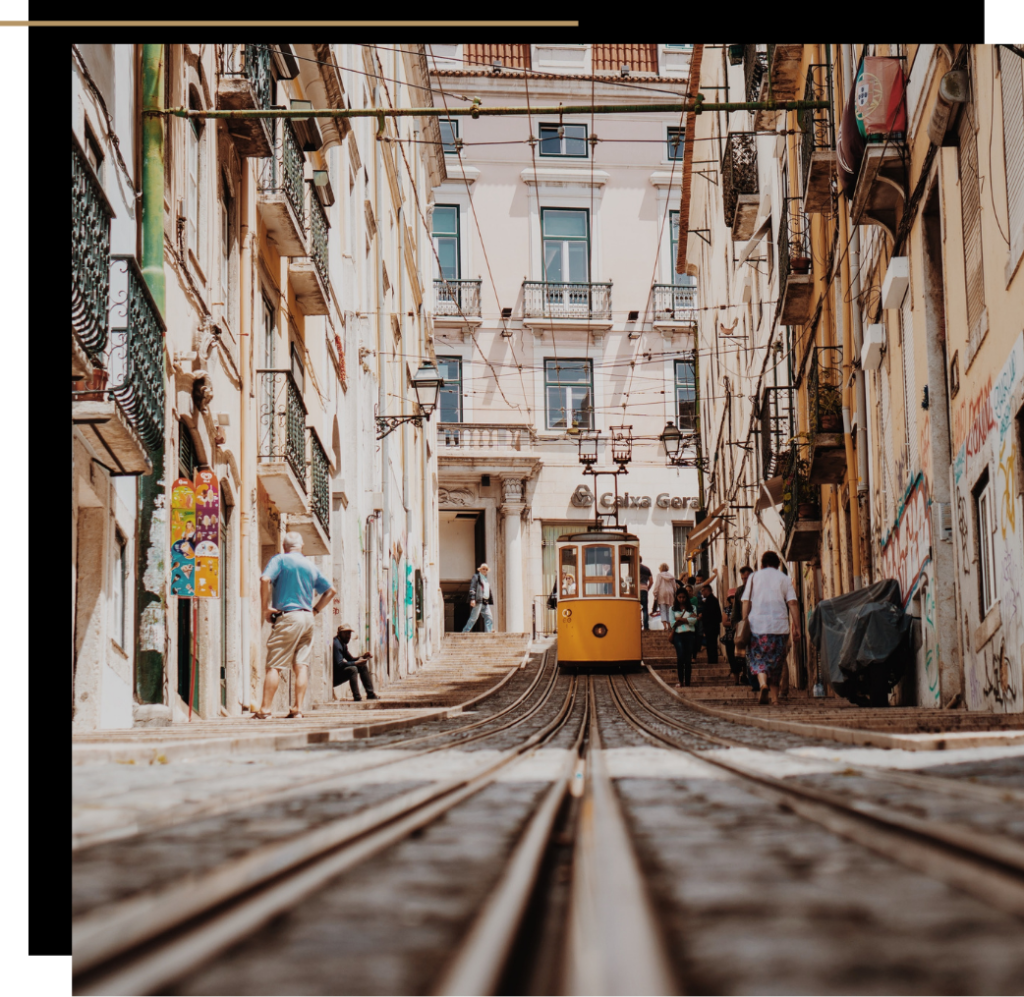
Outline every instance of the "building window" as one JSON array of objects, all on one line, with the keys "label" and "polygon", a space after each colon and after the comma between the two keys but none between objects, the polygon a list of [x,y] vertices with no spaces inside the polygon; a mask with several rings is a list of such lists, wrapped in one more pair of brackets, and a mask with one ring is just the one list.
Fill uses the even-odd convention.
[{"label": "building window", "polygon": [[1024,251],[1024,61],[1005,48],[998,47],[1002,96],[1004,147],[1010,239],[1011,237],[1010,262],[1011,269]]},{"label": "building window", "polygon": [[432,225],[434,247],[440,266],[440,273],[436,279],[457,280],[461,274],[461,252],[459,206],[449,205],[436,205],[433,212]]},{"label": "building window", "polygon": [[984,618],[990,610],[996,599],[994,540],[995,523],[992,508],[992,493],[989,487],[989,477],[987,468],[982,474],[973,491],[975,506],[975,518],[977,530],[977,540],[979,575],[980,617]]},{"label": "building window", "polygon": [[290,348],[291,373],[298,387],[300,392],[304,393],[305,389],[304,378],[304,366],[298,345],[292,341]]},{"label": "building window", "polygon": [[539,126],[540,156],[558,156],[570,158],[587,158],[587,126],[583,124],[543,124]]},{"label": "building window", "polygon": [[697,401],[695,367],[695,363],[691,361],[675,361],[675,387],[677,426],[684,433],[696,433]]},{"label": "building window", "polygon": [[457,154],[456,141],[459,137],[460,133],[459,122],[457,119],[439,119],[438,121],[441,135],[442,147],[444,154]]},{"label": "building window", "polygon": [[263,301],[263,363],[265,368],[272,368],[274,363],[276,330],[276,318],[274,306],[264,296]]},{"label": "building window", "polygon": [[186,423],[182,420],[179,424],[179,476],[194,480],[194,473],[198,463],[197,455],[191,433]]},{"label": "building window", "polygon": [[665,44],[665,49],[682,50],[692,50],[693,46],[692,44]]},{"label": "building window", "polygon": [[119,529],[115,529],[114,570],[114,576],[112,589],[113,595],[113,631],[114,637],[120,647],[124,649],[126,645],[126,615],[128,576],[127,553],[127,539]]},{"label": "building window", "polygon": [[689,526],[680,524],[673,524],[673,544],[674,572],[677,578],[682,575],[686,567],[686,549],[687,539],[691,529]]},{"label": "building window", "polygon": [[186,214],[187,220],[187,246],[198,259],[199,256],[199,222],[200,200],[200,152],[202,125],[200,119],[189,119],[186,126],[187,150]]},{"label": "building window", "polygon": [[978,171],[978,153],[976,132],[974,126],[975,106],[972,100],[962,106],[959,127],[958,162],[961,196],[968,327],[970,359],[985,336],[987,317],[985,309],[984,271],[982,241],[980,179]]},{"label": "building window", "polygon": [[102,186],[103,180],[103,169],[104,157],[99,144],[92,130],[86,122],[85,127],[85,139],[84,150],[88,161],[96,175]]},{"label": "building window", "polygon": [[226,313],[230,314],[229,304],[230,298],[230,277],[231,230],[230,226],[231,210],[231,199],[230,194],[225,183],[221,204],[221,246],[220,277],[221,293]]},{"label": "building window", "polygon": [[541,213],[544,262],[544,281],[549,282],[575,282],[586,283],[590,281],[589,262],[590,257],[589,214],[588,209],[554,209],[542,208]]},{"label": "building window", "polygon": [[685,129],[670,126],[667,130],[667,158],[671,161],[673,160],[682,161],[684,157]]},{"label": "building window", "polygon": [[462,421],[462,360],[458,357],[444,357],[438,356],[437,365],[444,381],[439,394],[440,422],[446,423],[450,422],[455,423]]},{"label": "building window", "polygon": [[545,379],[547,410],[547,429],[587,428],[593,428],[593,394],[592,363],[589,359],[545,359]]}]

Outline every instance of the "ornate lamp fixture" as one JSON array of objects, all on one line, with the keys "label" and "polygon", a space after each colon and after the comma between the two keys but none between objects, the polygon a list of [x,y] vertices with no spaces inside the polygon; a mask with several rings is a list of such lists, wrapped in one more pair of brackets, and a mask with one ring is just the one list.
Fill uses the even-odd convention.
[{"label": "ornate lamp fixture", "polygon": [[423,362],[411,380],[419,410],[419,414],[398,416],[375,416],[378,432],[376,438],[381,439],[404,423],[411,422],[418,426],[422,426],[423,420],[428,419],[437,405],[439,392],[444,380],[434,364],[428,360]]}]

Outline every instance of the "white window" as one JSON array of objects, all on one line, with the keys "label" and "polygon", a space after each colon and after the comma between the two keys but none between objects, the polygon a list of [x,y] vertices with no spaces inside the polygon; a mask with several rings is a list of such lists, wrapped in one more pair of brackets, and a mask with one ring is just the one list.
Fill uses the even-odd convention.
[{"label": "white window", "polygon": [[199,253],[199,245],[198,232],[200,199],[199,195],[200,123],[195,119],[190,119],[187,124],[187,179],[186,190],[187,246],[198,259]]},{"label": "white window", "polygon": [[113,621],[112,632],[113,638],[123,650],[126,642],[126,614],[127,592],[127,541],[120,530],[116,530],[115,535],[112,598],[112,605]]},{"label": "white window", "polygon": [[1004,152],[1011,246],[1007,272],[1008,279],[1024,250],[1024,61],[1007,49],[998,47],[1002,96]]},{"label": "white window", "polygon": [[221,293],[226,312],[230,320],[232,313],[230,306],[230,269],[231,235],[230,221],[231,215],[231,200],[229,192],[225,188],[221,204],[221,245],[220,278]]},{"label": "white window", "polygon": [[996,600],[994,537],[995,524],[992,509],[987,469],[974,489],[975,496],[979,575],[980,617],[984,618]]}]

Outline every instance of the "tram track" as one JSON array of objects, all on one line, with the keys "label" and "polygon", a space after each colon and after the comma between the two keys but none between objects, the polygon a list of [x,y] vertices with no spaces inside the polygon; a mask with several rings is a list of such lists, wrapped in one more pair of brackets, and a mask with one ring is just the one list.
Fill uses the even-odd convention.
[{"label": "tram track", "polygon": [[706,732],[696,725],[671,716],[648,701],[629,677],[620,683],[608,676],[608,684],[614,704],[625,722],[649,742],[680,750],[733,775],[782,806],[832,832],[920,872],[958,888],[995,907],[1019,917],[1024,917],[1024,845],[1006,836],[979,833],[975,828],[920,818],[870,799],[846,797],[835,792],[781,779],[712,751],[695,748],[693,738],[702,739],[713,747],[753,750],[749,745]]},{"label": "tram track", "polygon": [[[461,777],[421,786],[304,833],[276,841],[183,882],[178,880],[92,909],[73,920],[73,958],[74,992],[85,994],[150,993],[181,975],[183,967],[195,968],[322,887],[328,880],[423,828],[494,782],[509,765],[556,736],[571,716],[578,686],[573,678],[552,719],[542,720],[541,727]],[[488,724],[523,704],[545,674],[548,679],[540,697],[521,714],[493,730],[476,732],[453,744],[437,745],[416,754],[427,754],[509,732],[535,717],[552,701],[558,670],[547,658],[525,694],[498,715],[459,728],[462,732]]]}]

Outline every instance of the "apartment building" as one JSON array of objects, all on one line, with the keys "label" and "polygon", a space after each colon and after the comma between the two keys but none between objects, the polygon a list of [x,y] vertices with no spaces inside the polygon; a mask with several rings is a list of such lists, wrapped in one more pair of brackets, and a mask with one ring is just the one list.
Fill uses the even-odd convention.
[{"label": "apartment building", "polygon": [[[431,301],[418,276],[431,242],[424,213],[410,207],[445,179],[437,122],[404,117],[386,133],[409,147],[376,141],[375,123],[338,118],[242,119],[145,115],[146,110],[343,108],[431,102],[425,56],[416,46],[377,57],[370,46],[262,45],[77,46],[72,52],[73,140],[73,725],[82,730],[238,714],[259,698],[268,625],[261,621],[259,575],[288,530],[303,534],[305,550],[338,589],[333,612],[318,617],[307,704],[330,699],[330,644],[339,621],[354,624],[360,644],[373,651],[376,678],[384,686],[416,668],[440,642],[441,594],[423,581],[437,561],[436,519],[425,515],[437,465],[422,425],[407,419],[378,444],[379,416],[410,413],[408,380],[428,351]],[[291,691],[284,683],[274,708],[285,708]]]},{"label": "apartment building", "polygon": [[[893,704],[1014,712],[1024,709],[1021,685],[1024,638],[1019,602],[1022,576],[1021,375],[1024,281],[1019,274],[1024,241],[1024,102],[1019,54],[1004,46],[932,46],[727,45],[703,47],[700,85],[736,100],[805,99],[826,105],[783,113],[761,110],[701,115],[693,138],[713,148],[712,183],[694,179],[682,250],[697,273],[698,294],[722,303],[714,323],[701,326],[701,341],[716,357],[701,367],[703,441],[710,461],[708,507],[723,517],[709,554],[734,585],[738,567],[771,547],[785,554],[806,616],[818,602],[885,578],[898,579],[905,609],[915,617],[915,648],[905,676],[888,694]],[[804,688],[819,676],[807,637],[789,661],[792,684]],[[703,227],[711,245],[693,236]]]},{"label": "apartment building", "polygon": [[[661,561],[683,571],[686,538],[702,508],[697,468],[668,466],[661,437],[668,421],[692,439],[696,426],[695,332],[698,308],[690,277],[675,274],[678,214],[687,124],[678,111],[637,114],[558,114],[559,104],[678,103],[687,89],[691,45],[436,45],[429,46],[435,105],[461,109],[468,94],[488,105],[547,108],[546,112],[513,117],[453,116],[440,122],[448,180],[432,192],[434,350],[445,377],[437,435],[441,552],[440,579],[445,601],[445,630],[460,629],[469,612],[466,589],[475,565],[487,560],[498,590],[497,625],[504,630],[554,629],[554,615],[544,607],[556,579],[555,542],[559,534],[614,511],[617,484],[620,521],[639,536],[643,558],[656,570]],[[580,437],[599,432],[597,470],[614,471],[610,446],[613,435],[632,435],[632,461],[619,479],[583,476],[578,454]]]}]

